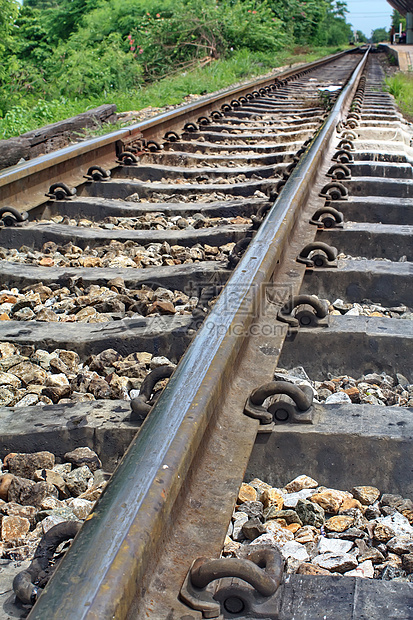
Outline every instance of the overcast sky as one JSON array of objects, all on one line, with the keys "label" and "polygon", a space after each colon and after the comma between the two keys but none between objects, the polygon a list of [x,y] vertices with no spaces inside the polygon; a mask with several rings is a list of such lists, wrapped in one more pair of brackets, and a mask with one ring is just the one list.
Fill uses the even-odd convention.
[{"label": "overcast sky", "polygon": [[352,24],[353,28],[357,30],[361,30],[366,36],[370,36],[373,29],[384,27],[390,29],[391,21],[392,8],[386,0],[346,0],[349,12],[347,15],[347,21]]}]

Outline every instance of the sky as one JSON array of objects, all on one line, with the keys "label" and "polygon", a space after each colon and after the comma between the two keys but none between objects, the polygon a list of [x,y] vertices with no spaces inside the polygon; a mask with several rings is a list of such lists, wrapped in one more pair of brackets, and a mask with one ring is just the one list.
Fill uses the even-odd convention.
[{"label": "sky", "polygon": [[373,29],[384,27],[389,30],[391,23],[391,15],[393,10],[386,0],[346,0],[349,12],[346,18],[348,23],[351,23],[355,30],[361,30],[365,35],[369,37]]}]

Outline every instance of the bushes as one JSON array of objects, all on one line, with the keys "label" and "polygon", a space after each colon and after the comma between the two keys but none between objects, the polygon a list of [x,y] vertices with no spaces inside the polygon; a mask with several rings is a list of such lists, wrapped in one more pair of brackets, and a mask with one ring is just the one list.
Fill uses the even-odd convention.
[{"label": "bushes", "polygon": [[16,0],[0,0],[0,132],[23,131],[34,123],[56,118],[65,105],[69,115],[81,112],[76,106],[81,99],[85,105],[97,105],[105,101],[130,101],[136,98],[142,86],[165,76],[188,71],[198,66],[200,59],[211,60],[237,58],[237,71],[244,62],[246,74],[251,74],[251,59],[276,53],[296,43],[313,45],[340,44],[346,40],[348,27],[343,20],[343,3],[332,0],[202,0],[73,0],[25,0],[20,12]]}]

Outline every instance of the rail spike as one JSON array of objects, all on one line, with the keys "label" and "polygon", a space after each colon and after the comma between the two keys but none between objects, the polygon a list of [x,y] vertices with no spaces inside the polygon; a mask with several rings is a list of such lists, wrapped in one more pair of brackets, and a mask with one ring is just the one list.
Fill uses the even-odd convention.
[{"label": "rail spike", "polygon": [[[297,385],[284,381],[272,381],[254,390],[248,398],[244,407],[244,414],[252,418],[260,420],[261,424],[264,426],[274,423],[303,423],[307,424],[312,423],[312,419],[313,389],[308,385]],[[266,399],[277,396],[266,409],[263,404]]]},{"label": "rail spike", "polygon": [[344,164],[349,164],[354,162],[354,158],[352,153],[348,150],[344,149],[341,149],[336,152],[332,158],[333,161],[338,161]]},{"label": "rail spike", "polygon": [[135,154],[129,151],[124,151],[119,155],[118,159],[118,163],[129,166],[134,165],[138,162],[138,159]]}]

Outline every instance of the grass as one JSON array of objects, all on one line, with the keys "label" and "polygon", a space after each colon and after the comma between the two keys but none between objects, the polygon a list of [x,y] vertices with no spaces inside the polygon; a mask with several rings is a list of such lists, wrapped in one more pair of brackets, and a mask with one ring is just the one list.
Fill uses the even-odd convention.
[{"label": "grass", "polygon": [[[116,103],[118,112],[137,111],[151,106],[156,108],[182,103],[189,94],[206,94],[230,86],[235,83],[266,73],[276,67],[314,61],[324,56],[340,51],[345,48],[319,48],[313,49],[296,47],[275,53],[262,53],[245,50],[236,51],[228,58],[215,61],[204,67],[166,77],[153,83],[130,92],[113,92],[91,99],[74,98],[73,100],[62,98],[48,101],[22,98],[20,105],[12,107],[4,118],[0,118],[0,139],[6,139],[54,122],[59,121],[106,103]],[[112,125],[97,130],[97,134],[113,131],[116,127]]]},{"label": "grass", "polygon": [[408,120],[413,121],[413,75],[408,73],[402,73],[400,72],[391,77],[387,77],[385,81],[386,85],[386,90],[395,97],[397,104],[402,112]]}]

